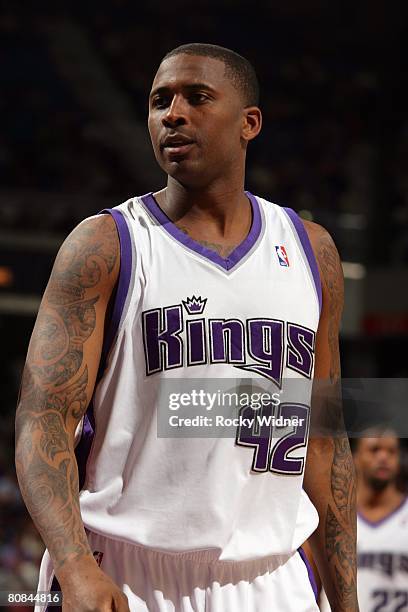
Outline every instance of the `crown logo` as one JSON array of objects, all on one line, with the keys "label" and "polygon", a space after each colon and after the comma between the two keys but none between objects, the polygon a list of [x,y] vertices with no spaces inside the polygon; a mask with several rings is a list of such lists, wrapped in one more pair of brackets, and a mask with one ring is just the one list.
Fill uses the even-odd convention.
[{"label": "crown logo", "polygon": [[187,312],[191,315],[202,314],[204,310],[207,300],[207,298],[203,299],[202,300],[201,296],[195,297],[194,294],[191,298],[187,298],[187,300],[181,300]]}]

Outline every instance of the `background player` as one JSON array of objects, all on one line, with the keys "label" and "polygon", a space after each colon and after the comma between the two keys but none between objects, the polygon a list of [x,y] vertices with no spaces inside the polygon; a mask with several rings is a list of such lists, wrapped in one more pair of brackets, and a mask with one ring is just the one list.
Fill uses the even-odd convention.
[{"label": "background player", "polygon": [[[192,260],[186,263],[181,250],[158,251],[148,246],[159,240],[164,245],[160,227],[170,227],[184,247],[228,269],[250,251],[262,261],[262,274],[272,274],[273,232],[266,232],[262,244],[260,214],[276,221],[275,229],[290,242],[292,253],[288,258],[296,279],[283,295],[280,312],[269,298],[265,317],[286,318],[289,307],[299,319],[310,315],[315,329],[302,328],[309,345],[297,342],[299,353],[292,347],[292,358],[300,369],[315,349],[315,376],[335,387],[339,376],[338,330],[343,296],[341,266],[336,250],[327,232],[313,224],[306,224],[307,234],[298,219],[244,193],[246,144],[260,131],[261,117],[247,63],[229,51],[204,45],[178,49],[164,59],[156,76],[150,100],[149,127],[157,159],[168,175],[167,189],[145,198],[129,201],[113,216],[126,218],[134,232],[141,232],[133,244],[137,252],[136,267],[129,270],[136,292],[150,266],[162,266],[160,276],[148,276],[148,291],[160,291],[170,266],[176,266],[178,282],[188,282]],[[134,579],[152,586],[140,609],[146,609],[149,599],[158,596],[144,565],[137,565],[136,556],[150,559],[149,544],[161,534],[154,525],[156,506],[148,513],[149,535],[146,547],[125,547],[119,538],[93,537],[105,548],[101,570],[96,563],[84,531],[79,508],[77,466],[74,454],[74,430],[86,410],[94,388],[103,347],[105,317],[116,320],[117,312],[108,308],[119,276],[116,298],[136,309],[134,314],[141,317],[134,292],[126,301],[121,282],[130,250],[120,241],[112,217],[91,218],[74,231],[60,251],[42,304],[30,347],[17,417],[17,467],[24,498],[45,541],[63,591],[65,609],[128,609],[122,593],[106,574],[124,566],[125,551],[132,550],[132,563],[126,567]],[[320,525],[311,539],[317,564],[334,610],[357,610],[355,578],[353,469],[346,437],[310,441],[304,485],[320,516]],[[275,509],[278,504],[294,505],[284,489],[296,486],[301,494],[302,474],[287,479],[266,474],[275,488],[258,504],[245,492],[238,499],[251,501],[250,509],[238,518],[257,526],[242,539],[254,562],[262,549],[279,545],[284,538],[301,531],[306,539],[315,526],[310,501],[305,514],[301,510],[290,525],[285,514]],[[127,344],[133,333],[140,336],[141,325],[131,322],[110,356],[107,377],[100,379],[95,399],[98,408],[108,396],[121,397],[113,377],[120,375],[122,391],[145,384],[139,359],[130,369],[121,366],[121,359],[143,354],[142,337],[136,346]],[[315,610],[310,589],[302,607],[294,598],[296,579],[289,567],[298,562],[296,537],[290,544],[289,558],[271,573],[266,571],[262,600],[252,602],[250,609],[265,609],[270,603],[280,610]],[[121,403],[115,400],[104,413],[97,413],[96,436],[93,471],[102,476],[98,453],[110,470],[116,468],[115,453],[140,432],[137,428],[109,446],[120,421]],[[188,599],[194,597],[199,586],[202,609],[210,603],[213,609],[239,609],[238,604],[217,603],[217,588],[193,579],[199,565],[193,563],[186,574]],[[246,285],[230,276],[228,289],[241,308],[247,303],[247,317],[254,313],[254,298],[241,290]],[[230,509],[230,498],[213,485],[196,492],[215,505],[210,509],[217,517],[220,503]],[[89,487],[86,495],[81,496],[81,509],[88,528],[93,521],[85,499],[97,501],[108,492]],[[111,522],[106,534],[128,527],[111,511],[117,500],[97,510]],[[207,505],[199,504],[187,525],[195,538],[212,536],[195,517]],[[147,477],[145,496],[155,493],[149,470],[141,473],[140,463],[128,471],[128,478]],[[165,478],[155,503],[168,498],[167,505],[178,501]],[[310,242],[320,269],[323,297],[319,322],[318,271],[312,255],[306,261],[306,251],[311,255]],[[196,501],[189,488],[184,490],[182,513],[174,520],[185,521],[186,505]],[[143,295],[145,312],[156,312],[149,293]],[[287,544],[272,555],[266,555],[268,562],[288,554]],[[342,422],[340,413],[330,405],[331,419],[336,427]],[[264,529],[275,529],[277,541],[261,536]],[[130,537],[142,527],[138,516],[134,517]],[[226,284],[223,279],[214,296],[221,299]],[[111,562],[104,566],[111,545],[121,552],[110,555]],[[249,487],[263,494],[252,474]],[[125,373],[141,379],[125,385]],[[121,238],[125,237],[122,220],[117,222]],[[130,496],[128,482],[119,495]],[[128,418],[135,414],[136,405],[131,402]],[[231,308],[231,299],[223,299],[220,305]],[[114,576],[122,589],[130,584]],[[218,479],[226,476],[224,460],[224,470],[215,473]],[[179,567],[175,568],[171,581],[180,575]],[[242,600],[228,588],[228,597]],[[133,605],[137,606],[135,593],[130,589]],[[172,446],[174,453],[180,452],[181,444]],[[171,533],[163,531],[161,544]],[[272,283],[264,283],[263,290],[270,290]],[[229,477],[236,487],[243,482]],[[237,447],[231,447],[232,456],[237,457]],[[185,597],[184,584],[177,597]],[[168,609],[162,596],[160,609]],[[43,567],[51,567],[46,555]],[[195,257],[197,271],[204,275]],[[240,529],[229,534],[235,539]],[[105,535],[99,521],[99,535]],[[222,492],[212,499],[216,488]],[[124,473],[115,475],[123,482]],[[201,480],[209,470],[200,472]]]},{"label": "background player", "polygon": [[400,443],[394,432],[370,430],[364,433],[364,437],[357,439],[354,456],[357,473],[357,503],[358,511],[357,534],[358,566],[358,595],[362,612],[384,611],[389,612],[408,610],[408,506],[406,494],[400,491],[397,484],[400,467]]}]

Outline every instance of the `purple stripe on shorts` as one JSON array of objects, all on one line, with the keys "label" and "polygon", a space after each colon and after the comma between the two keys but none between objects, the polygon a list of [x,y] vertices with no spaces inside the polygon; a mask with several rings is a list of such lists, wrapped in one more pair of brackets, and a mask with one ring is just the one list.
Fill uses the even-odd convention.
[{"label": "purple stripe on shorts", "polygon": [[262,218],[258,202],[252,194],[247,191],[245,193],[251,205],[252,211],[252,222],[250,230],[244,241],[233,250],[227,258],[223,258],[213,250],[209,249],[197,242],[176,226],[160,207],[151,192],[141,197],[141,199],[144,205],[166,232],[186,247],[202,256],[228,271],[238,264],[248,254],[255,244],[261,233],[262,227]]},{"label": "purple stripe on shorts", "polygon": [[310,583],[313,590],[316,601],[317,603],[318,599],[318,590],[317,585],[313,571],[313,570],[301,546],[298,550],[300,556],[305,564],[307,571]]},{"label": "purple stripe on shorts", "polygon": [[322,305],[322,292],[321,281],[316,259],[306,230],[299,216],[291,208],[284,207],[283,209],[287,214],[291,220],[296,230],[309,264],[313,277],[318,297],[319,305],[319,310],[321,313]]}]

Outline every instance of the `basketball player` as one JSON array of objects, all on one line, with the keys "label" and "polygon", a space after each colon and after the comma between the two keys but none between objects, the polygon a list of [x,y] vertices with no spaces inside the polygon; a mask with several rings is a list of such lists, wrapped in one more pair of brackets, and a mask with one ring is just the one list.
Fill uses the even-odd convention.
[{"label": "basketball player", "polygon": [[[40,573],[40,591],[62,587],[64,611],[251,611],[302,612],[318,610],[300,546],[311,534],[313,553],[334,611],[357,611],[355,572],[355,533],[353,464],[346,437],[311,439],[305,465],[313,374],[333,388],[339,377],[338,331],[343,297],[341,266],[335,246],[325,230],[244,190],[246,147],[261,129],[257,79],[251,65],[238,54],[218,46],[195,44],[176,48],[164,58],[155,77],[149,99],[149,128],[156,159],[167,175],[167,188],[131,200],[80,224],[62,245],[43,299],[29,349],[17,416],[17,470],[23,497],[47,547]],[[246,417],[234,437],[158,437],[161,394],[171,382],[212,379],[250,380],[258,389],[267,384],[286,398],[278,405],[264,404],[262,415],[300,420],[283,435],[268,422],[260,431],[246,422],[257,413],[252,405],[242,406],[240,415]],[[338,408],[331,409],[331,421],[342,423]]]},{"label": "basketball player", "polygon": [[380,432],[372,431],[366,433],[367,436],[357,440],[354,456],[357,473],[357,504],[358,510],[357,533],[358,567],[358,592],[361,610],[365,612],[373,612],[379,610],[390,612],[408,610],[408,505],[406,495],[397,488],[397,481],[400,465],[400,453],[399,440],[393,432]]}]

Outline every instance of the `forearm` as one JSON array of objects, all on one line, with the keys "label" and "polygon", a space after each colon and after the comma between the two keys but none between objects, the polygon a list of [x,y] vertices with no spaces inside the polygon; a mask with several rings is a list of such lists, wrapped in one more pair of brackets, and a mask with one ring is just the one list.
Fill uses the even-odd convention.
[{"label": "forearm", "polygon": [[86,369],[77,380],[64,390],[54,394],[43,391],[32,382],[27,386],[27,378],[32,378],[27,368],[25,375],[26,383],[24,392],[18,406],[16,424],[16,468],[21,491],[28,510],[50,553],[56,573],[71,560],[86,556],[92,557],[80,513],[79,502],[78,469],[74,451],[72,435],[67,431],[61,406],[71,409],[77,404],[77,410],[87,400],[83,392],[87,382]]},{"label": "forearm", "polygon": [[98,566],[89,547],[79,509],[78,469],[74,453],[72,428],[65,427],[65,419],[70,419],[70,413],[77,415],[86,408],[87,367],[83,373],[63,391],[52,393],[44,391],[34,382],[27,367],[22,388],[22,397],[17,410],[16,429],[16,467],[22,493],[28,509],[53,559],[54,570],[63,594],[63,610],[83,612],[87,610],[115,610],[119,612],[130,612],[127,599],[120,589]]},{"label": "forearm", "polygon": [[311,548],[327,595],[333,612],[356,612],[358,608],[356,586],[356,521],[354,468],[347,436],[338,434],[330,438],[311,439],[308,454],[308,460],[311,477],[305,479],[305,488],[318,511],[320,519],[318,528],[310,539]]}]

